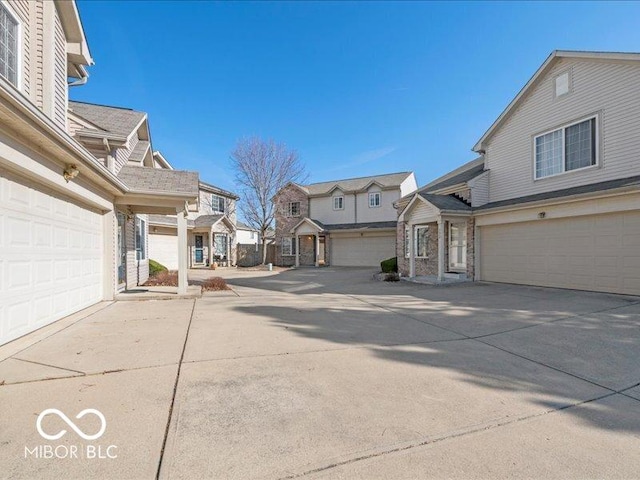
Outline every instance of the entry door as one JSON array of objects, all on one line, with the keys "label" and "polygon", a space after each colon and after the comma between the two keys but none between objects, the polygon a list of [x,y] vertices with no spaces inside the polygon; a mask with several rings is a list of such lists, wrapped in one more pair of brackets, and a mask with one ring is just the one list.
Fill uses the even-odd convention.
[{"label": "entry door", "polygon": [[198,263],[203,263],[204,261],[203,248],[203,236],[201,235],[195,235],[195,262]]},{"label": "entry door", "polygon": [[123,285],[126,281],[126,253],[125,230],[125,226],[126,220],[125,215],[121,213],[117,213],[118,235],[117,233],[118,249],[118,286]]},{"label": "entry door", "polygon": [[452,270],[465,270],[467,265],[466,261],[467,253],[466,223],[451,223],[449,230],[449,268]]}]

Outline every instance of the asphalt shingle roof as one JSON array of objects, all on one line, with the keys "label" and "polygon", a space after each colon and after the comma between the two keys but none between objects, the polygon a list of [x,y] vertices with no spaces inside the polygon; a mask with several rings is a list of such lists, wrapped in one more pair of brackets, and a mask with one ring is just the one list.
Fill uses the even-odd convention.
[{"label": "asphalt shingle roof", "polygon": [[396,228],[398,222],[394,221],[373,222],[363,223],[333,224],[327,225],[323,225],[319,222],[315,220],[312,220],[322,226],[325,230],[332,231],[336,230],[357,229],[368,230],[377,229],[392,228]]},{"label": "asphalt shingle roof", "polygon": [[451,211],[471,212],[472,207],[463,201],[452,195],[440,195],[421,193],[419,195],[440,210]]},{"label": "asphalt shingle roof", "polygon": [[196,218],[194,222],[195,227],[209,227],[211,226],[221,219],[224,215],[220,214],[215,215],[202,215]]},{"label": "asphalt shingle roof", "polygon": [[147,192],[169,192],[194,196],[198,197],[199,178],[197,172],[182,171],[165,169],[159,169],[148,167],[124,165],[118,173],[118,178],[126,184],[132,191]]},{"label": "asphalt shingle roof", "polygon": [[146,115],[145,113],[125,108],[116,107],[73,101],[69,101],[69,107],[73,113],[82,117],[99,127],[114,134],[126,137],[130,135],[140,123]]},{"label": "asphalt shingle roof", "polygon": [[499,201],[489,203],[479,207],[475,207],[474,211],[505,206],[509,206],[571,196],[597,192],[626,187],[636,187],[640,186],[640,176],[635,176],[626,178],[607,181],[574,187],[548,192]]},{"label": "asphalt shingle roof", "polygon": [[467,163],[456,169],[420,188],[419,187],[419,192],[424,192],[428,193],[452,186],[467,182],[484,172],[484,159],[481,157]]},{"label": "asphalt shingle roof", "polygon": [[200,185],[205,189],[210,190],[214,193],[220,194],[220,195],[236,199],[236,200],[240,198],[238,195],[232,192],[223,189],[206,182],[200,181]]},{"label": "asphalt shingle roof", "polygon": [[315,183],[302,186],[310,195],[318,195],[327,193],[336,186],[346,192],[357,191],[362,190],[367,187],[370,183],[374,181],[384,187],[399,187],[404,180],[411,175],[411,172],[400,172],[396,173],[372,176]]}]

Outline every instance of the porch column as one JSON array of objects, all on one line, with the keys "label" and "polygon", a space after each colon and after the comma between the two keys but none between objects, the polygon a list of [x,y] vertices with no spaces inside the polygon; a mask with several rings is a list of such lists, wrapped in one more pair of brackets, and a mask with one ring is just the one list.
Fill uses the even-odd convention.
[{"label": "porch column", "polygon": [[178,294],[186,294],[188,283],[187,277],[188,271],[188,255],[187,232],[187,222],[186,211],[178,209],[177,214],[178,247]]},{"label": "porch column", "polygon": [[296,251],[295,264],[296,267],[299,267],[299,238],[297,234],[296,234],[293,241],[295,242]]},{"label": "porch column", "polygon": [[438,220],[438,281],[444,281],[445,265],[445,225],[444,220],[440,217]]},{"label": "porch column", "polygon": [[226,251],[226,255],[227,259],[226,266],[229,267],[231,266],[231,234],[227,234]]},{"label": "porch column", "polygon": [[315,266],[318,267],[319,267],[319,258],[320,250],[319,252],[320,247],[319,236],[317,233],[315,236]]},{"label": "porch column", "polygon": [[212,227],[209,232],[208,239],[208,264],[210,269],[213,263],[213,234]]},{"label": "porch column", "polygon": [[409,277],[411,278],[415,277],[415,253],[414,251],[415,247],[414,228],[413,224],[408,224],[409,234],[409,263],[410,261],[409,268]]}]

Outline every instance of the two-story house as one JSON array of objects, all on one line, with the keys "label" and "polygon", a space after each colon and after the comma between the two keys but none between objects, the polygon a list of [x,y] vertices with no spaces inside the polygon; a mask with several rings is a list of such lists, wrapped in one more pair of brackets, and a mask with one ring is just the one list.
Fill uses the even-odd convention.
[{"label": "two-story house", "polygon": [[444,280],[448,272],[463,272],[471,279],[491,281],[640,295],[640,113],[640,54],[554,51],[472,149],[482,157],[399,201],[398,250],[402,273],[409,276],[432,275]]},{"label": "two-story house", "polygon": [[[137,284],[144,275],[141,265],[145,249],[143,216],[150,213],[179,213],[179,229],[186,244],[186,210],[197,203],[198,174],[153,167],[139,145],[148,140],[141,128],[117,132],[118,120],[107,128],[87,118],[87,114],[68,102],[69,88],[87,83],[87,69],[93,62],[75,1],[8,0],[0,2],[0,188],[0,345],[101,301],[113,299],[119,289]],[[180,263],[179,291],[186,291],[186,256]],[[141,155],[140,166],[132,161],[133,150]],[[130,150],[125,159],[120,155]]]},{"label": "two-story house", "polygon": [[393,203],[416,189],[415,175],[411,172],[397,173],[301,185],[290,183],[280,190],[273,199],[275,206],[275,229],[276,263],[285,266],[323,265],[344,266],[377,266],[383,260],[395,255],[395,231],[397,215]]},{"label": "two-story house", "polygon": [[[200,181],[199,186],[199,200],[197,210],[188,213],[188,234],[187,247],[188,263],[190,268],[207,267],[216,263],[221,266],[231,266],[236,264],[237,228],[236,204],[239,199],[238,195],[208,183]],[[176,217],[163,215],[150,215],[149,220],[150,229],[149,240],[149,257],[172,270],[178,267]]]}]

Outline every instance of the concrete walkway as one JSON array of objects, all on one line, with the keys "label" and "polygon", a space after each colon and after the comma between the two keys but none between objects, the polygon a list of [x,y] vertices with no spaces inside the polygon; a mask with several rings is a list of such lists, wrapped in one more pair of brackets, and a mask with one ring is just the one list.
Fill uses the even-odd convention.
[{"label": "concrete walkway", "polygon": [[[640,298],[504,285],[475,284],[435,287],[405,283],[373,282],[368,270],[326,268],[282,272],[216,271],[234,287],[234,293],[205,294],[199,299],[118,302],[94,308],[89,315],[65,322],[63,330],[26,337],[0,349],[0,398],[0,476],[15,478],[246,478],[587,478],[637,478],[640,453]],[[38,414],[49,407],[61,410],[85,433],[95,433],[101,425],[95,414],[75,419],[83,409],[98,409],[108,423],[102,438],[85,441],[62,419],[51,414],[41,422],[47,434],[69,430],[60,440],[44,440],[35,428]],[[44,444],[79,448],[116,446],[117,458],[35,458],[24,451]]]}]

